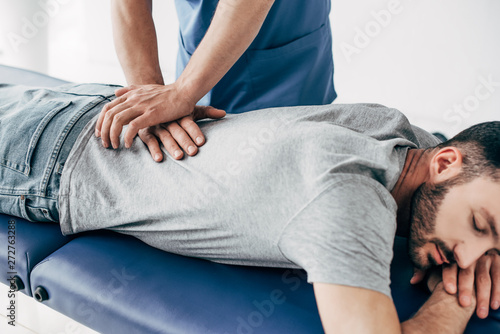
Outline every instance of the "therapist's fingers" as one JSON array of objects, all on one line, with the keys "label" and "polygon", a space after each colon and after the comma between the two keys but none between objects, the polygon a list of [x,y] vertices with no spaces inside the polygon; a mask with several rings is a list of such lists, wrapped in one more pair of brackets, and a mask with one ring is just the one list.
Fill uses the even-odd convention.
[{"label": "therapist's fingers", "polygon": [[203,134],[198,125],[194,121],[192,116],[186,116],[177,121],[180,126],[189,136],[196,144],[197,146],[201,146],[205,143],[205,138]]},{"label": "therapist's fingers", "polygon": [[483,255],[477,262],[476,267],[476,287],[477,305],[476,312],[478,317],[483,319],[487,317],[489,309],[491,290],[492,285],[490,275],[491,260],[491,256],[487,255]]},{"label": "therapist's fingers", "polygon": [[107,111],[106,106],[107,108],[107,104],[106,104],[101,111],[98,118],[95,128],[95,135],[96,137],[100,137],[101,135],[102,122],[103,122],[105,115]]},{"label": "therapist's fingers", "polygon": [[95,133],[97,137],[101,136],[102,128],[103,123],[105,118],[109,111],[113,110],[115,107],[120,105],[124,102],[126,101],[126,97],[122,96],[104,105],[98,118],[96,126],[96,130]]},{"label": "therapist's fingers", "polygon": [[[124,125],[126,125],[138,117],[144,115],[143,111],[138,108],[133,107],[123,110],[119,110],[116,112],[113,110],[109,111],[104,120],[102,130],[102,136],[103,140],[108,137],[104,136],[108,133],[106,131],[109,127],[109,140],[115,149],[119,147],[120,141],[120,135],[122,131]],[[126,148],[130,148],[135,137],[140,129],[140,128],[135,131],[134,136],[125,141]],[[120,105],[114,108],[119,109]],[[149,126],[154,124],[148,124]]]},{"label": "therapist's fingers", "polygon": [[[184,117],[176,121],[180,126],[189,136],[194,143],[198,146],[202,146],[205,142],[205,138],[203,134],[196,121],[207,118],[211,118],[216,119],[224,117],[227,113],[223,110],[219,109],[209,106],[195,106],[192,114]],[[191,143],[186,143],[189,150],[189,144]],[[185,149],[185,145],[181,145],[184,149]],[[177,136],[173,135],[177,140]],[[184,139],[184,136],[179,139]],[[193,155],[197,153],[195,152]]]},{"label": "therapist's fingers", "polygon": [[193,156],[198,152],[197,146],[193,141],[187,132],[176,122],[171,122],[165,127],[171,135],[175,141],[188,155]]},{"label": "therapist's fingers", "polygon": [[[114,148],[119,148],[120,139],[120,135],[122,131],[124,125],[128,124],[132,120],[142,114],[142,112],[136,108],[127,108],[127,104],[124,103],[119,105],[108,111],[104,117],[101,129],[101,137],[104,147],[109,147],[110,143]],[[134,135],[128,142],[127,149],[131,146],[133,139],[137,133],[139,129],[138,128]]]},{"label": "therapist's fingers", "polygon": [[163,127],[166,125],[158,125],[154,127],[154,131],[153,132],[157,138],[159,138],[161,142],[167,151],[173,158],[178,160],[183,158],[183,151],[167,129]]},{"label": "therapist's fingers", "polygon": [[158,119],[158,115],[151,111],[144,112],[134,107],[135,112],[130,114],[131,117],[124,118],[123,121],[127,121],[128,127],[124,135],[125,148],[129,148],[131,145],[133,140],[140,130],[147,127],[156,125],[164,123]]},{"label": "therapist's fingers", "polygon": [[467,307],[471,305],[474,286],[475,272],[475,264],[465,269],[460,269],[458,275],[458,294],[459,302],[463,307]]},{"label": "therapist's fingers", "polygon": [[128,96],[123,96],[127,93],[138,88],[140,88],[134,84],[129,86],[120,88],[114,91],[117,98],[110,102],[105,105],[101,111],[96,124],[95,133],[96,138],[101,136],[101,130],[103,122],[107,112],[117,106],[128,100]]},{"label": "therapist's fingers", "polygon": [[452,263],[454,264],[443,264],[442,274],[443,284],[446,291],[450,294],[456,294],[457,290],[457,289],[458,267],[456,263]]},{"label": "therapist's fingers", "polygon": [[160,145],[156,135],[151,131],[154,131],[154,127],[147,127],[149,128],[141,129],[138,134],[140,138],[148,148],[153,159],[157,162],[161,162],[163,159],[163,154],[160,148]]}]

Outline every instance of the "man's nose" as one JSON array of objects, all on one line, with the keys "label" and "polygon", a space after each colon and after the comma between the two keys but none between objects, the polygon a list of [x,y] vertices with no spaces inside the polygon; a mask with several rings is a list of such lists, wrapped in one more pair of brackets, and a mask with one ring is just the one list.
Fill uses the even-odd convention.
[{"label": "man's nose", "polygon": [[455,253],[455,258],[458,266],[462,269],[465,269],[471,266],[471,265],[476,261],[472,259],[465,256],[460,256],[456,254]]},{"label": "man's nose", "polygon": [[456,246],[453,251],[456,263],[461,269],[465,269],[469,267],[477,261],[487,250],[486,248],[484,249],[472,251],[474,250],[469,249],[462,244]]}]

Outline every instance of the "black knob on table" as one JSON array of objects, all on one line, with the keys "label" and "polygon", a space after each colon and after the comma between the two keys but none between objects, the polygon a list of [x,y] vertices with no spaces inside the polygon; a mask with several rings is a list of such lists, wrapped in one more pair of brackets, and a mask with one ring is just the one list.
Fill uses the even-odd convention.
[{"label": "black knob on table", "polygon": [[45,288],[41,286],[38,286],[35,290],[34,295],[35,299],[40,302],[42,302],[49,299],[48,293],[47,292]]},{"label": "black knob on table", "polygon": [[10,281],[10,288],[14,290],[15,291],[19,291],[25,288],[25,286],[22,280],[19,276],[15,275]]}]

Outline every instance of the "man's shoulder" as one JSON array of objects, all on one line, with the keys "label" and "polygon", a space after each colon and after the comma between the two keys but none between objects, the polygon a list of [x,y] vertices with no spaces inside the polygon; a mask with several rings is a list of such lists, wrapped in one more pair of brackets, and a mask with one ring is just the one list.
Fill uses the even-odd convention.
[{"label": "man's shoulder", "polygon": [[333,182],[298,211],[285,227],[279,237],[278,246],[284,256],[306,270],[309,282],[322,282],[360,287],[375,290],[389,295],[389,272],[396,225],[396,206],[385,188],[370,178],[356,175],[352,176],[347,175],[337,182]]},{"label": "man's shoulder", "polygon": [[378,104],[368,103],[346,104],[335,104],[311,106],[302,106],[278,108],[267,109],[256,111],[256,116],[272,119],[278,119],[289,129],[297,127],[310,129],[319,128],[323,126],[335,127],[342,128],[349,132],[366,135],[375,139],[382,140],[398,137],[407,139],[413,142],[417,141],[417,138],[413,132],[413,128],[406,116],[401,111]]},{"label": "man's shoulder", "polygon": [[[364,234],[363,231],[372,230],[377,233],[384,234],[387,242],[394,237],[395,230],[397,206],[389,191],[381,184],[375,180],[364,175],[352,174],[341,174],[333,176],[330,182],[322,189],[318,189],[317,193],[313,196],[301,207],[297,208],[297,212],[290,220],[282,232],[282,239],[295,234],[298,238],[307,238],[306,233],[333,234],[339,233],[334,238],[343,238],[350,234]],[[368,233],[362,237],[371,238],[372,234]]]}]

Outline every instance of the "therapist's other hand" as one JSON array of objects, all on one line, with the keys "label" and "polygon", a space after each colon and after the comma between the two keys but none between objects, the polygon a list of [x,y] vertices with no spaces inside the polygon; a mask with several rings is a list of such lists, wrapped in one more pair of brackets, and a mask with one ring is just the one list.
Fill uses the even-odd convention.
[{"label": "therapist's other hand", "polygon": [[176,121],[170,122],[148,127],[140,130],[138,134],[141,139],[147,146],[154,160],[160,163],[163,159],[163,155],[160,146],[160,142],[174,159],[181,159],[183,156],[183,149],[189,156],[194,156],[198,151],[197,147],[201,146],[206,142],[203,134],[195,122],[202,119],[209,118],[215,119],[224,117],[226,113],[222,110],[207,106],[196,106],[192,114],[184,117]]},{"label": "therapist's other hand", "polygon": [[135,86],[134,85],[116,90],[115,94],[117,98],[104,106],[98,119],[96,127],[96,136],[101,138],[104,147],[109,147],[118,148],[120,143],[120,135],[124,125],[129,125],[125,133],[124,138],[125,147],[129,148],[134,138],[140,130],[147,127],[169,122],[176,120],[193,113],[195,102],[191,101],[175,84],[167,85],[158,85],[156,84]]},{"label": "therapist's other hand", "polygon": [[[500,303],[500,255],[495,251],[489,251],[484,255],[473,265],[465,269],[458,268],[457,264],[444,264],[442,270],[442,277],[445,290],[451,294],[455,294],[458,290],[459,303],[464,307],[470,306],[473,296],[475,287],[477,302],[476,312],[478,317],[483,319],[487,317],[489,312],[489,307],[495,310],[499,309]],[[420,282],[425,276],[425,272],[416,269],[411,281],[412,285]]]}]

